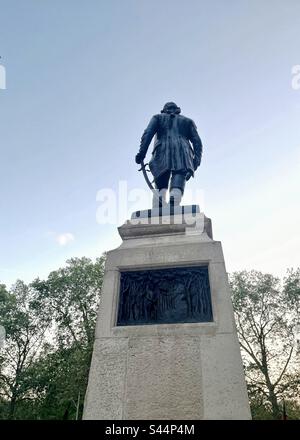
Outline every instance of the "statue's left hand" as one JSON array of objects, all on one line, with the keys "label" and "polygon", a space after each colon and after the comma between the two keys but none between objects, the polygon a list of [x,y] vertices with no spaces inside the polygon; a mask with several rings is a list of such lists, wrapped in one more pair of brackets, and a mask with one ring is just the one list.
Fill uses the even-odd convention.
[{"label": "statue's left hand", "polygon": [[201,158],[200,158],[196,156],[195,156],[193,161],[194,165],[194,171],[196,171],[196,169],[200,166],[201,162]]},{"label": "statue's left hand", "polygon": [[135,155],[135,160],[137,164],[141,164],[141,163],[144,159],[143,155],[141,153],[137,153],[136,157]]}]

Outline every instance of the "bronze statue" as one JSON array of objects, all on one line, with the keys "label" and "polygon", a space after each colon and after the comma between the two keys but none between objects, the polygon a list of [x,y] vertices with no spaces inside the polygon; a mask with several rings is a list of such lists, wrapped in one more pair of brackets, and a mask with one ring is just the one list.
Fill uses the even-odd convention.
[{"label": "bronze statue", "polygon": [[154,198],[153,207],[158,207],[166,203],[166,191],[170,188],[170,204],[179,205],[184,191],[186,181],[192,176],[201,163],[202,151],[202,143],[197,131],[195,123],[190,119],[180,114],[181,110],[174,102],[166,103],[161,113],[153,116],[141,139],[140,149],[135,159],[137,164],[141,164],[144,172],[145,166],[143,162],[152,139],[155,134],[154,147],[152,153],[152,157],[149,163],[150,170],[154,177],[155,188],[159,193],[159,197]]}]

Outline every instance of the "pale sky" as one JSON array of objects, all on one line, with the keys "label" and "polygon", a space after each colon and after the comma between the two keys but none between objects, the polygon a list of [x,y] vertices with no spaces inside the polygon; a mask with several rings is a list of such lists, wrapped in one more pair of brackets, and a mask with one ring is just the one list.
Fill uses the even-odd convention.
[{"label": "pale sky", "polygon": [[105,187],[116,189],[120,181],[126,181],[129,189],[146,186],[134,160],[142,133],[152,115],[159,112],[165,102],[173,100],[181,107],[182,113],[195,121],[204,146],[202,165],[188,188],[202,190],[205,200],[201,210],[212,219],[215,240],[222,241],[227,271],[256,269],[282,276],[288,267],[300,267],[300,215],[299,198],[300,174],[300,91],[292,88],[292,67],[300,64],[300,0],[26,0],[0,0],[0,62],[6,69],[6,90],[0,89],[1,194],[0,201],[0,283],[11,285],[18,277],[28,282],[38,276],[43,277],[73,256],[95,257],[121,244],[116,225],[99,225],[96,221],[97,191]]}]

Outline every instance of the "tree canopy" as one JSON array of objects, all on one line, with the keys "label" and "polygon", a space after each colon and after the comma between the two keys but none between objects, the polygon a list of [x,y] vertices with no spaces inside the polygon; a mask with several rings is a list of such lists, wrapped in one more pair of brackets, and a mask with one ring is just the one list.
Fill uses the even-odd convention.
[{"label": "tree canopy", "polygon": [[297,343],[297,334],[299,322],[300,282],[300,270],[288,272],[286,277],[282,283],[274,276],[256,271],[247,272],[245,271],[234,273],[231,277],[232,296],[237,329],[244,362],[245,372],[248,383],[249,395],[254,407],[259,408],[260,412],[269,410],[271,417],[277,419],[282,417],[282,408],[284,400],[295,399],[300,390],[299,357],[299,347]]},{"label": "tree canopy", "polygon": [[94,264],[89,258],[74,258],[67,261],[66,266],[50,273],[46,280],[37,279],[28,285],[18,280],[9,292],[2,284],[0,288],[0,323],[6,330],[6,341],[0,355],[0,418],[47,419],[80,418],[82,410],[92,350],[93,337],[102,284],[105,256],[101,256]]}]

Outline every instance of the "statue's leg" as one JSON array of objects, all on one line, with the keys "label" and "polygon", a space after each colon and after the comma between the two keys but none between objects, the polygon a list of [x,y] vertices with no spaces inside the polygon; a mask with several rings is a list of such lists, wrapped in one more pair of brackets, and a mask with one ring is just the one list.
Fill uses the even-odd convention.
[{"label": "statue's leg", "polygon": [[166,172],[160,176],[156,179],[155,180],[155,191],[153,195],[153,199],[152,206],[154,208],[158,208],[164,206],[166,203],[166,193],[167,193],[170,176],[170,172]]},{"label": "statue's leg", "polygon": [[170,186],[170,205],[176,206],[180,205],[181,200],[183,195],[186,181],[186,173],[178,172],[172,174]]}]

